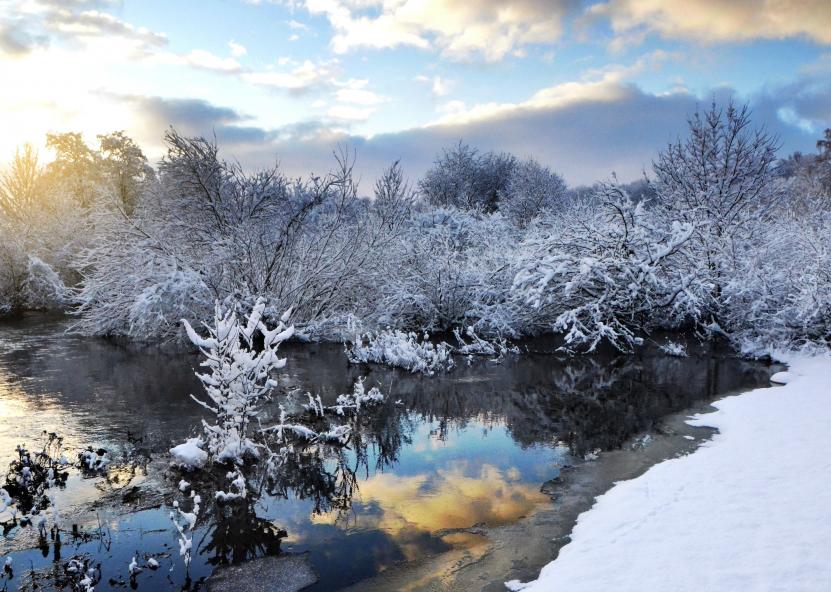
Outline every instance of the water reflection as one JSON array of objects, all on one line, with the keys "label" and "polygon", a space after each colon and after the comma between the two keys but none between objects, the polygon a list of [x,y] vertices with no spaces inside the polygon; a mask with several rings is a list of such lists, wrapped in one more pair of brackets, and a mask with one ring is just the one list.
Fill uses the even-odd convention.
[{"label": "water reflection", "polygon": [[[556,475],[559,467],[594,450],[614,448],[641,431],[651,430],[662,416],[726,392],[767,384],[768,370],[760,365],[689,347],[691,358],[670,358],[648,348],[631,357],[610,355],[567,359],[541,354],[463,365],[450,375],[427,378],[381,368],[348,366],[339,345],[286,346],[288,363],[283,385],[320,393],[328,405],[363,374],[369,386],[378,385],[391,396],[376,412],[356,418],[349,450],[326,447],[294,450],[286,455],[278,471],[258,475],[258,486],[245,504],[220,507],[210,503],[211,492],[221,484],[200,484],[207,507],[193,542],[198,551],[189,575],[196,583],[218,565],[282,551],[307,552],[320,580],[314,589],[325,590],[350,585],[401,562],[439,553],[483,553],[486,548],[473,526],[506,524],[528,514],[545,501],[539,485]],[[166,589],[186,584],[165,506],[177,496],[177,477],[150,463],[148,477],[135,478],[136,457],[155,458],[190,434],[203,415],[188,396],[201,388],[191,370],[200,362],[198,356],[64,336],[65,321],[31,318],[0,327],[0,462],[5,465],[14,446],[46,430],[61,432],[70,451],[90,444],[112,450],[116,467],[134,467],[113,499],[121,501],[135,488],[137,498],[157,488],[153,502],[166,505],[123,517],[115,506],[101,506],[102,519],[112,531],[112,546],[103,549],[96,541],[73,541],[63,554],[87,553],[103,562],[105,573],[99,589],[108,589],[107,578],[123,579],[123,569],[136,550],[167,549],[171,555],[157,572],[143,574],[138,583],[151,589]],[[66,497],[78,506],[91,503],[114,486],[101,479],[71,482]],[[46,566],[42,558],[23,553],[20,560]]]}]

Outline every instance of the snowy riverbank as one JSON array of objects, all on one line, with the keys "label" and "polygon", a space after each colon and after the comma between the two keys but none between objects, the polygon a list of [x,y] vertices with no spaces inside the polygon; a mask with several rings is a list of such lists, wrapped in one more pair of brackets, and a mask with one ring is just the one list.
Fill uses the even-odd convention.
[{"label": "snowy riverbank", "polygon": [[759,389],[715,402],[716,411],[691,418],[692,425],[716,427],[720,432],[693,454],[661,463],[637,479],[620,483],[598,499],[594,507],[580,516],[569,543],[561,551],[557,559],[542,569],[539,579],[527,584],[509,583],[509,589],[538,592],[614,590],[618,591],[760,591],[764,590],[815,591],[831,589],[831,564],[827,556],[831,542],[831,461],[831,356],[787,358],[790,368],[787,386]]}]

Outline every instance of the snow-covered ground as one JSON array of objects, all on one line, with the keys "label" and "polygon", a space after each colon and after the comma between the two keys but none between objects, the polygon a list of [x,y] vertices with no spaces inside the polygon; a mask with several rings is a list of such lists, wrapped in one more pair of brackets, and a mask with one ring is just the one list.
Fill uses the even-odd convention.
[{"label": "snow-covered ground", "polygon": [[563,547],[558,558],[542,569],[538,580],[525,585],[509,582],[509,588],[526,592],[635,591],[789,591],[831,591],[831,371],[831,357],[792,357],[786,360],[791,365],[786,386],[758,389],[714,403],[718,411],[693,417],[690,424],[717,428],[720,433],[691,455],[662,462],[637,479],[622,482],[597,499],[595,506],[580,516],[570,543]]}]

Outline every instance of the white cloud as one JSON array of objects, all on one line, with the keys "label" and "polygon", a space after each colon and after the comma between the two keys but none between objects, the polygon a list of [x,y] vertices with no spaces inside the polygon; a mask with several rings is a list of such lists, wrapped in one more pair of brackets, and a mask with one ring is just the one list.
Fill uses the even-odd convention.
[{"label": "white cloud", "polygon": [[551,44],[559,38],[562,32],[562,20],[573,4],[572,0],[485,0],[474,2],[467,0],[386,0],[382,1],[326,0],[306,0],[306,7],[311,14],[325,14],[335,32],[330,44],[336,53],[345,53],[355,48],[366,47],[377,49],[410,46],[424,49],[438,48],[444,56],[456,59],[482,58],[488,61],[496,61],[531,44]]},{"label": "white cloud", "polygon": [[121,48],[129,46],[134,54],[150,52],[167,44],[167,37],[143,27],[137,27],[108,13],[98,10],[100,2],[93,0],[76,0],[72,2],[60,2],[53,0],[6,0],[0,4],[0,55],[23,55],[38,47],[47,46],[54,42],[81,47],[87,46],[103,39],[111,41]]},{"label": "white cloud", "polygon": [[171,61],[179,61],[186,65],[197,68],[223,73],[240,73],[243,69],[241,64],[231,57],[224,58],[213,54],[207,51],[195,49],[177,59],[175,58]]},{"label": "white cloud", "polygon": [[292,20],[287,21],[287,23],[291,29],[295,30],[304,31],[308,31],[309,29],[308,25],[305,24],[292,19]]},{"label": "white cloud", "polygon": [[339,87],[335,92],[335,99],[341,103],[346,103],[363,106],[371,106],[380,104],[389,100],[388,98],[365,88],[369,82],[368,79],[351,79],[343,83],[335,83]]},{"label": "white cloud", "polygon": [[466,102],[459,100],[451,100],[439,105],[436,109],[437,112],[453,116],[465,113],[467,109]]},{"label": "white cloud", "polygon": [[580,80],[563,83],[540,89],[524,101],[516,103],[482,103],[460,109],[458,103],[452,101],[445,105],[449,107],[441,111],[445,115],[427,125],[460,125],[483,121],[496,117],[503,117],[530,110],[559,109],[573,104],[591,102],[614,102],[620,100],[628,91],[623,82],[646,69],[658,67],[667,60],[678,56],[659,50],[640,57],[630,65],[611,64],[603,68],[587,71]]},{"label": "white cloud", "polygon": [[360,107],[348,105],[333,105],[327,112],[328,117],[337,121],[350,123],[355,122],[362,122],[368,120],[375,110],[368,107]]},{"label": "white cloud", "polygon": [[430,85],[432,94],[437,97],[442,97],[449,94],[456,82],[437,76],[429,77],[424,75],[420,75],[415,78],[416,81]]},{"label": "white cloud", "polygon": [[299,91],[308,89],[314,86],[327,83],[332,75],[331,66],[327,63],[315,63],[307,60],[288,71],[269,70],[245,72],[241,74],[242,80],[255,85],[293,91]]},{"label": "white cloud", "polygon": [[645,32],[655,32],[668,39],[690,39],[707,43],[746,41],[756,39],[780,39],[800,37],[827,44],[831,43],[831,3],[827,0],[699,0],[692,4],[683,1],[663,2],[652,0],[611,0],[591,6],[588,11],[589,16],[608,18],[615,33],[621,39],[613,41],[612,49],[620,49],[626,45],[639,42]]},{"label": "white cloud", "polygon": [[228,46],[233,57],[241,57],[247,54],[247,48],[240,44],[233,41],[229,41]]}]

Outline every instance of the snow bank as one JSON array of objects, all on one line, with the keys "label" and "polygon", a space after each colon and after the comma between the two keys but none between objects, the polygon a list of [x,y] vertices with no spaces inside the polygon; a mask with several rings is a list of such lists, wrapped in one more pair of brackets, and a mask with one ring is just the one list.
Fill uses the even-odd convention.
[{"label": "snow bank", "polygon": [[770,377],[770,381],[777,384],[788,384],[790,381],[792,376],[790,372],[782,371],[783,372],[778,372],[774,374]]},{"label": "snow bank", "polygon": [[659,463],[639,478],[619,484],[598,498],[594,507],[580,516],[569,544],[562,548],[558,559],[543,568],[537,581],[522,585],[515,581],[507,583],[510,590],[539,591],[595,592],[599,590],[632,591],[720,592],[776,590],[793,592],[831,590],[831,528],[831,456],[828,452],[831,440],[831,357],[791,357],[789,382],[782,388],[763,388],[716,402],[717,411],[692,418],[691,425],[716,427],[720,432],[691,455]]}]

